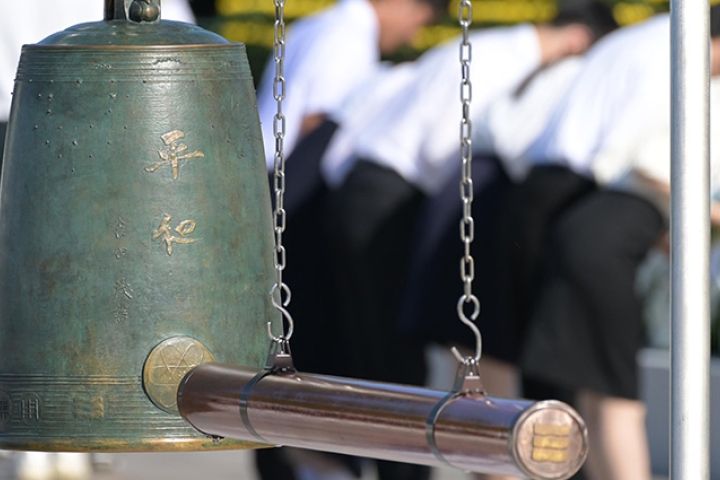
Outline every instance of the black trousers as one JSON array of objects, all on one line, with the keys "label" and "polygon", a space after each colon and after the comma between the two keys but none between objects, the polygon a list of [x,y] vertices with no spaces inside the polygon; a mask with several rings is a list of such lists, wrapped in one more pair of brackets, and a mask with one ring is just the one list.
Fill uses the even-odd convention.
[{"label": "black trousers", "polygon": [[553,225],[548,248],[547,263],[531,321],[521,367],[526,377],[571,390],[588,389],[609,395],[637,399],[637,376],[636,355],[642,344],[642,330],[639,302],[635,293],[635,279],[638,266],[666,228],[661,213],[651,204],[638,196],[616,191],[599,190],[578,201],[564,212]]},{"label": "black trousers", "polygon": [[342,350],[335,340],[339,334],[337,327],[337,294],[330,278],[330,260],[324,226],[328,189],[321,177],[320,164],[322,157],[338,126],[334,122],[326,121],[300,141],[286,161],[286,191],[284,200],[287,222],[287,228],[283,236],[283,244],[287,253],[287,265],[282,278],[292,291],[290,309],[296,328],[291,343],[294,362],[297,368],[306,372],[335,375],[340,373],[337,367]]},{"label": "black trousers", "polygon": [[503,349],[494,349],[491,355],[517,364],[520,354],[526,329],[535,303],[551,226],[561,213],[579,199],[597,188],[594,182],[562,166],[539,166],[533,168],[525,181],[511,189],[507,196],[500,215],[494,249],[497,255],[497,317],[503,319],[508,338]]},{"label": "black trousers", "polygon": [[[395,173],[368,162],[360,162],[339,191],[331,192],[322,187],[298,190],[296,196],[290,194],[292,179],[288,173],[289,214],[286,235],[288,262],[285,278],[293,292],[291,311],[296,324],[296,334],[290,342],[298,369],[342,376],[420,385],[425,381],[424,345],[404,339],[395,329],[397,305],[403,287],[407,253],[415,217],[422,195]],[[263,480],[292,480],[291,470],[279,449],[257,451],[256,464]],[[426,480],[430,473],[429,467],[377,460],[377,469],[382,480]],[[358,458],[336,455],[335,459],[344,463],[359,477],[360,471]],[[288,171],[292,161],[288,158]]]},{"label": "black trousers", "polygon": [[368,161],[359,161],[341,189],[331,194],[327,211],[329,248],[333,258],[332,265],[333,281],[340,294],[340,317],[344,346],[348,354],[345,374],[365,379],[413,384],[423,384],[425,377],[422,348],[415,342],[409,342],[397,333],[396,321],[400,298],[403,291],[409,256],[409,250],[416,217],[423,197],[421,192],[396,173]]},{"label": "black trousers", "polygon": [[[403,290],[415,220],[423,198],[422,193],[396,173],[370,162],[360,160],[350,174],[341,189],[330,194],[327,208],[329,251],[332,256],[332,278],[339,295],[339,315],[337,322],[342,333],[337,340],[346,352],[341,364],[343,375],[378,381],[419,385],[424,384],[426,373],[423,343],[398,333],[396,326],[400,297]],[[422,480],[430,477],[429,467],[393,462],[377,461],[380,480]]]},{"label": "black trousers", "polygon": [[[459,273],[459,263],[464,254],[464,244],[460,241],[459,225],[462,219],[462,204],[459,193],[461,176],[459,171],[438,194],[428,198],[423,205],[414,241],[411,263],[399,319],[401,329],[411,335],[420,336],[434,342],[463,346],[474,349],[475,338],[467,327],[459,321],[456,306],[464,288]],[[496,157],[486,155],[473,157],[472,165],[473,193],[474,200],[472,207],[475,235],[471,250],[475,266],[473,289],[481,304],[481,313],[476,322],[481,329],[485,353],[492,355],[507,348],[504,319],[498,316],[496,305],[497,271],[497,257],[493,241],[504,199],[512,184]]]}]

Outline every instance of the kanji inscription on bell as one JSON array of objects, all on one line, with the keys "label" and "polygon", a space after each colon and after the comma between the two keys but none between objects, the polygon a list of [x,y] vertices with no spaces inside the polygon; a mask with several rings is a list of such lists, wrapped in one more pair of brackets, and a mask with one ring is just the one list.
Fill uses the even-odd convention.
[{"label": "kanji inscription on bell", "polygon": [[115,237],[118,239],[125,236],[125,232],[126,224],[125,220],[121,217],[118,217],[117,220],[111,227],[115,234]]},{"label": "kanji inscription on bell", "polygon": [[[194,220],[185,220],[181,222],[174,228],[170,225],[171,216],[165,213],[160,225],[152,234],[152,241],[159,240],[161,244],[165,244],[168,255],[173,255],[173,244],[188,244],[196,242],[198,238],[186,238],[186,236],[191,234],[195,231],[196,223]],[[172,235],[174,230],[179,236]]]},{"label": "kanji inscription on bell", "polygon": [[124,323],[128,319],[129,315],[129,307],[127,303],[121,302],[117,307],[112,313],[114,318],[117,323]]},{"label": "kanji inscription on bell", "polygon": [[119,295],[124,296],[129,299],[133,299],[133,291],[131,287],[125,278],[120,278],[122,279],[117,280],[115,284],[115,297],[116,299]]},{"label": "kanji inscription on bell", "polygon": [[161,137],[168,149],[158,151],[161,161],[147,167],[145,167],[145,171],[151,173],[166,165],[170,166],[172,173],[173,180],[177,180],[179,173],[179,169],[181,161],[199,157],[204,157],[204,153],[198,150],[189,153],[183,154],[188,148],[187,144],[178,142],[185,137],[185,133],[179,130],[174,130],[164,134]]}]

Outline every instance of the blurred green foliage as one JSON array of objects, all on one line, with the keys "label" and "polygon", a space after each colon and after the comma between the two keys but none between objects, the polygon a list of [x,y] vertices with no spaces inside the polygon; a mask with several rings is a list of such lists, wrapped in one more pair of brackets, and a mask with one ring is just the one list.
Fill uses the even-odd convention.
[{"label": "blurred green foliage", "polygon": [[[219,34],[231,41],[246,43],[249,61],[257,83],[271,51],[273,40],[274,4],[272,0],[190,0],[200,25]],[[473,0],[473,28],[515,24],[523,22],[539,23],[552,19],[557,12],[558,0]],[[396,53],[390,60],[396,61],[411,60],[428,48],[458,35],[460,31],[457,21],[457,2],[451,2],[447,14],[438,24],[424,28],[417,36],[412,45]],[[657,12],[668,10],[668,0],[607,0],[612,6],[614,15],[619,24],[626,25],[642,21]],[[336,0],[288,0],[285,5],[285,17],[288,24],[298,18],[312,14],[333,4]]]}]

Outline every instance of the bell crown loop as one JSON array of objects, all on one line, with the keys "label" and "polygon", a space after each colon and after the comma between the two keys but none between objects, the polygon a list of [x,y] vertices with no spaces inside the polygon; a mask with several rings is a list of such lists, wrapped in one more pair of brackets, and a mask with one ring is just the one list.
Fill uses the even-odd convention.
[{"label": "bell crown loop", "polygon": [[160,21],[160,0],[106,0],[105,5],[105,21],[116,20],[129,20],[138,23],[156,23]]}]

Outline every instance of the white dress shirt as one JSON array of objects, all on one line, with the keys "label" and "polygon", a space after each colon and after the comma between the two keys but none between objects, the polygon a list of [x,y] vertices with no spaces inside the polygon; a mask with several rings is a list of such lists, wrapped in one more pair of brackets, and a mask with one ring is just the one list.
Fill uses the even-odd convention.
[{"label": "white dress shirt", "polygon": [[602,184],[613,183],[632,168],[634,153],[644,140],[669,127],[670,111],[669,16],[659,15],[641,24],[621,29],[600,40],[586,55],[582,68],[556,109],[544,131],[528,151],[527,160],[534,164],[555,163],[564,164],[578,173],[592,177]]},{"label": "white dress shirt", "polygon": [[[297,21],[289,27],[286,40],[284,71],[286,89],[283,110],[285,121],[284,152],[286,156],[290,154],[299,139],[302,119],[307,115],[327,114],[338,108],[349,93],[355,90],[379,65],[379,29],[377,17],[373,8],[367,0],[341,0],[338,4],[310,17]],[[258,105],[268,169],[273,169],[274,163],[275,139],[273,129],[273,119],[277,109],[276,102],[273,96],[274,62],[269,60],[258,89]]]},{"label": "white dress shirt", "polygon": [[356,145],[357,134],[370,127],[396,95],[400,95],[414,80],[417,74],[417,62],[407,62],[392,66],[384,65],[366,80],[363,85],[350,94],[340,107],[328,116],[339,125],[328,146],[321,162],[321,170],[326,183],[334,188],[339,187],[354,163],[352,161]]},{"label": "white dress shirt", "polygon": [[[582,68],[542,135],[528,151],[528,160],[536,164],[551,163],[565,164],[575,171],[593,177],[601,185],[637,194],[652,202],[665,214],[668,210],[668,199],[665,194],[643,181],[641,176],[669,186],[670,182],[670,29],[668,15],[659,15],[639,25],[619,30],[602,41],[588,53]],[[711,143],[712,185],[716,190],[720,185],[720,148],[714,147],[720,134],[720,122],[711,122]],[[711,118],[720,116],[720,80],[714,79],[711,85]]]},{"label": "white dress shirt", "polygon": [[566,92],[568,87],[580,70],[583,58],[576,56],[567,58],[537,71],[520,91],[516,90],[494,99],[473,123],[473,152],[497,155],[509,176],[516,181],[522,181],[530,167],[523,159],[527,150],[543,131],[558,103]]},{"label": "white dress shirt", "polygon": [[[364,129],[356,134],[355,156],[371,160],[396,171],[408,181],[429,194],[439,191],[450,176],[460,165],[459,145],[461,112],[460,94],[461,74],[459,55],[459,39],[454,39],[425,53],[417,61],[415,79],[389,100],[381,113]],[[472,87],[471,115],[475,116],[484,109],[492,98],[512,90],[528,75],[540,65],[540,48],[535,28],[527,24],[513,27],[490,29],[471,33],[472,51],[471,77]]]},{"label": "white dress shirt", "polygon": [[[22,45],[37,43],[46,37],[77,24],[104,20],[104,3],[100,1],[84,2],[81,7],[76,0],[24,0],[20,1],[0,0],[0,122],[8,122],[12,91]],[[162,18],[193,23],[195,20],[187,0],[162,0]]]},{"label": "white dress shirt", "polygon": [[[668,121],[644,138],[630,154],[629,163],[632,167],[610,183],[609,187],[631,192],[650,200],[662,213],[669,217],[669,200],[665,193],[655,190],[642,181],[640,175],[661,184],[670,185],[671,175],[671,140],[670,122]],[[712,78],[710,89],[710,153],[711,173],[710,182],[713,195],[715,201],[719,200],[720,188],[720,120],[720,78]]]}]

